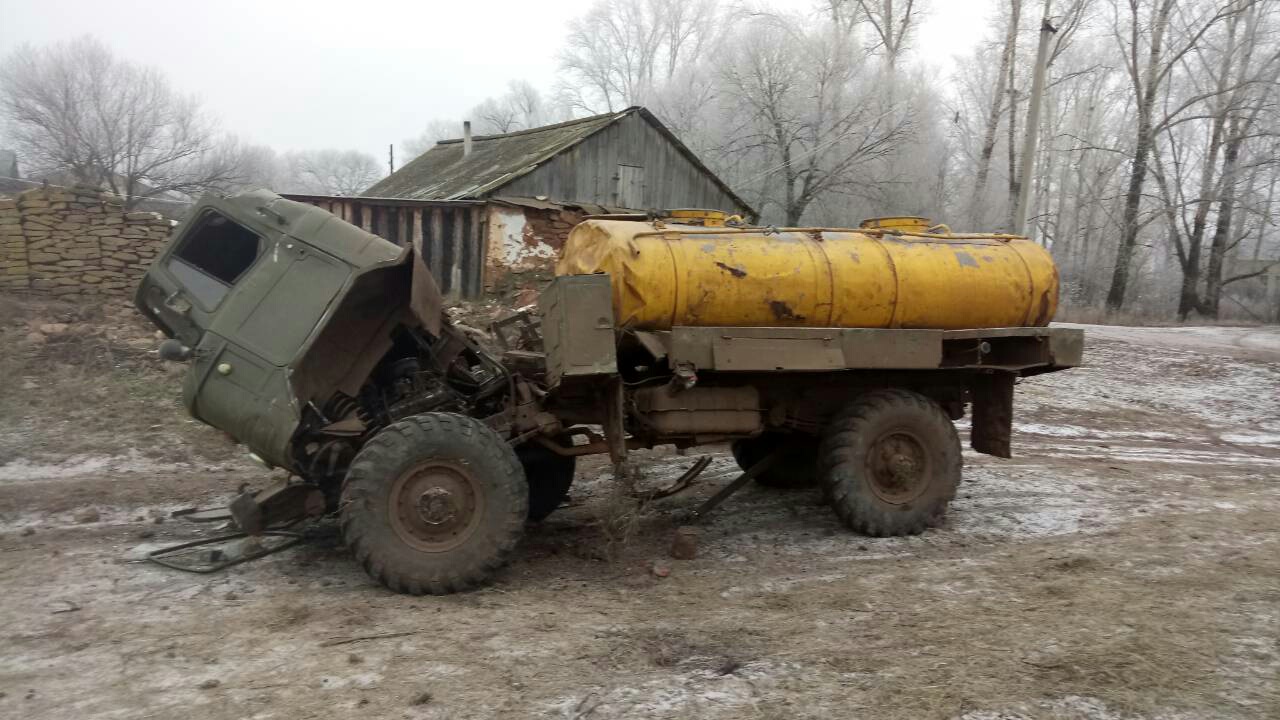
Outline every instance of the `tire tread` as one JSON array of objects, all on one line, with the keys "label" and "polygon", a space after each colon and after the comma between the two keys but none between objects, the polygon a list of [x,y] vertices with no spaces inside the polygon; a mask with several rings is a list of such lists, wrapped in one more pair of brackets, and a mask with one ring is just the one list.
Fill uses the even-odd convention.
[{"label": "tire tread", "polygon": [[[439,595],[470,589],[482,583],[508,562],[523,533],[527,502],[527,490],[521,466],[507,443],[483,423],[467,416],[444,413],[426,413],[401,420],[389,426],[365,444],[352,463],[343,486],[340,520],[342,536],[357,561],[371,578],[397,592],[414,595],[430,594]],[[495,531],[481,543],[465,545],[451,552],[459,556],[450,569],[433,571],[415,570],[399,548],[380,547],[374,525],[378,521],[378,510],[366,507],[378,494],[378,484],[389,485],[396,478],[388,475],[411,454],[424,448],[456,441],[482,456],[486,466],[500,474],[495,485],[509,496],[489,498],[496,508],[506,504],[507,509]]]},{"label": "tire tread", "polygon": [[[919,534],[928,528],[938,526],[944,519],[947,506],[955,495],[961,473],[962,458],[958,436],[951,421],[937,403],[915,392],[902,389],[879,389],[865,394],[836,414],[826,429],[819,449],[819,474],[824,492],[835,513],[845,525],[858,532],[875,537]],[[886,513],[868,498],[858,479],[861,473],[862,455],[855,449],[877,417],[900,410],[918,413],[932,427],[930,431],[945,443],[943,449],[944,465],[941,470],[946,481],[930,496],[925,508],[914,508],[909,512]]]}]

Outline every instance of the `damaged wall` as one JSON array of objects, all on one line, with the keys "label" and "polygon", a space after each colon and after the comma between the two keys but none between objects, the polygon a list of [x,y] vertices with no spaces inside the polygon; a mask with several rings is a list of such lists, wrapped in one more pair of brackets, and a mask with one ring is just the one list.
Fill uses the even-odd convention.
[{"label": "damaged wall", "polygon": [[553,270],[556,258],[573,227],[582,219],[584,213],[577,209],[565,207],[537,208],[494,203],[489,205],[487,213],[488,229],[486,268],[486,285],[492,288],[503,285],[511,273],[549,274]]},{"label": "damaged wall", "polygon": [[0,199],[0,290],[33,292],[58,296],[131,296],[147,267],[167,241],[172,227],[170,221],[152,212],[124,212],[120,199],[89,188],[38,188],[21,193],[12,199]]}]

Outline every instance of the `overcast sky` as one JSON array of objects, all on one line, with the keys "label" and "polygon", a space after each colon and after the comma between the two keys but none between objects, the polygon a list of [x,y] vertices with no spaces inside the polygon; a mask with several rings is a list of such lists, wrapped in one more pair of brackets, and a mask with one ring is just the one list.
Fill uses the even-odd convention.
[{"label": "overcast sky", "polygon": [[[502,93],[509,79],[525,79],[544,90],[551,85],[566,21],[583,13],[592,0],[523,0],[419,1],[367,0],[288,2],[280,0],[198,2],[136,2],[132,0],[0,0],[0,56],[25,42],[43,44],[93,33],[125,58],[164,69],[177,89],[197,94],[231,132],[277,149],[358,148],[385,158],[386,146],[417,134],[430,118],[459,118],[486,96]],[[915,54],[949,73],[953,55],[966,53],[983,33],[991,7],[991,0],[935,0],[915,45]],[[809,10],[818,0],[765,0],[764,4],[783,9]]]}]

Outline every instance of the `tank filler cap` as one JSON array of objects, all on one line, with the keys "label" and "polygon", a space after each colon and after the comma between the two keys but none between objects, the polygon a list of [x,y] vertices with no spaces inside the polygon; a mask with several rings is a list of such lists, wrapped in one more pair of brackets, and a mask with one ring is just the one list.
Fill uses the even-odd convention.
[{"label": "tank filler cap", "polygon": [[888,216],[866,219],[861,222],[860,227],[866,229],[897,230],[913,232],[925,232],[930,229],[931,221],[927,218],[916,216]]},{"label": "tank filler cap", "polygon": [[670,209],[665,214],[665,218],[673,222],[682,224],[697,225],[708,227],[722,227],[726,225],[727,213],[718,210],[708,209]]}]

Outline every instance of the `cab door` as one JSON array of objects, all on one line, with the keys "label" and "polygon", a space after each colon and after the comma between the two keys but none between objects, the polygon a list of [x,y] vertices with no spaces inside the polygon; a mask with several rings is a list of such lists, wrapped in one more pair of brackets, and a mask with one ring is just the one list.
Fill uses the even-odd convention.
[{"label": "cab door", "polygon": [[349,266],[289,235],[281,234],[267,242],[261,256],[221,304],[197,353],[205,367],[196,368],[203,379],[192,404],[192,413],[210,425],[224,429],[276,464],[286,464],[283,454],[301,413],[289,383],[288,366],[294,361],[352,275]]},{"label": "cab door", "polygon": [[262,253],[265,243],[260,235],[234,222],[212,207],[202,206],[193,210],[193,217],[180,227],[174,238],[144,276],[135,297],[136,307],[170,335],[194,349],[210,326],[222,302]]}]

